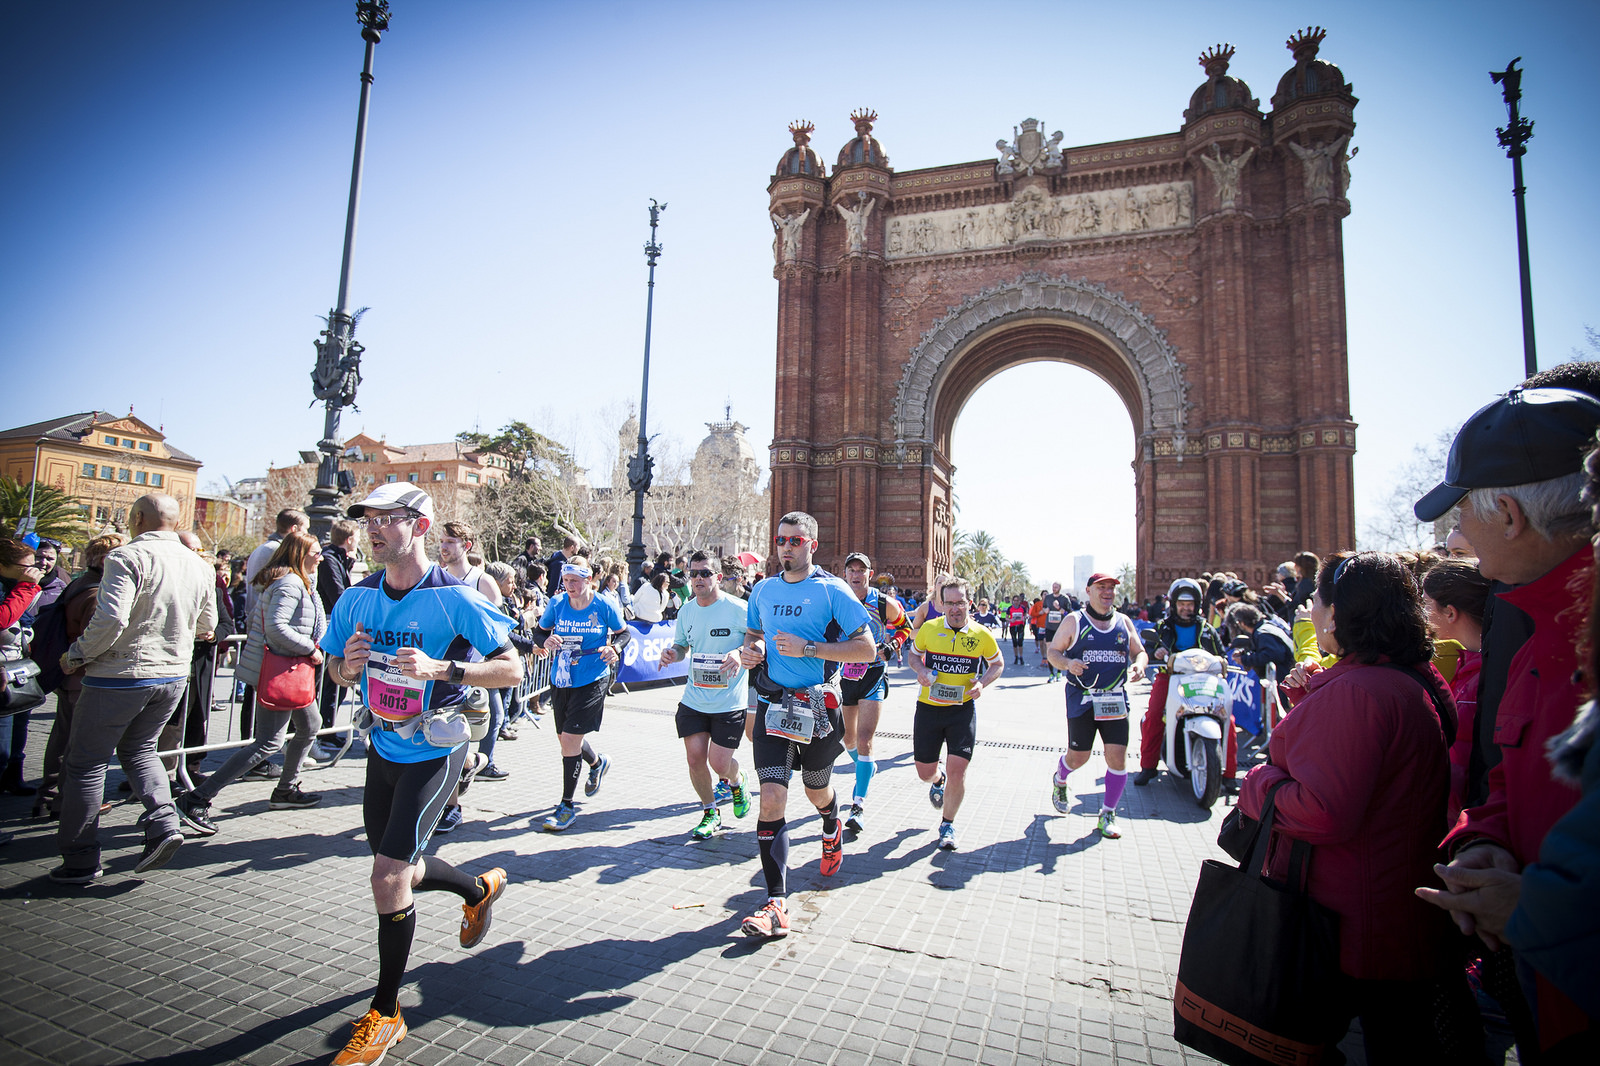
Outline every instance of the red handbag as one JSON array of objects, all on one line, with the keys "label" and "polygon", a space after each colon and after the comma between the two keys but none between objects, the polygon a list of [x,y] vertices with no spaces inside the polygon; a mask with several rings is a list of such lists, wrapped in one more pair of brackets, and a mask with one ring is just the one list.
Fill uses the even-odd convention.
[{"label": "red handbag", "polygon": [[310,656],[282,656],[264,647],[259,680],[256,689],[256,699],[260,706],[277,711],[290,711],[308,706],[316,701],[316,668]]}]

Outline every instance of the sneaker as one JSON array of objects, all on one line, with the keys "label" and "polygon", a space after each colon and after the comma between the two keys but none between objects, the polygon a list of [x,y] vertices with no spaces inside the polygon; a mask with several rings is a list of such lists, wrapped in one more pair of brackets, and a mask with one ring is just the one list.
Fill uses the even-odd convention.
[{"label": "sneaker", "polygon": [[584,787],[585,795],[592,797],[600,791],[602,781],[611,764],[609,758],[602,753],[589,769],[588,776]]},{"label": "sneaker", "polygon": [[953,823],[948,821],[942,821],[938,833],[938,846],[940,850],[953,851],[957,849],[957,843]]},{"label": "sneaker", "polygon": [[563,800],[552,813],[544,819],[542,826],[544,830],[552,832],[560,832],[570,827],[574,822],[576,815],[575,806],[569,801]]},{"label": "sneaker", "polygon": [[258,763],[244,774],[242,777],[266,780],[275,780],[281,775],[268,758]]},{"label": "sneaker", "polygon": [[510,776],[509,771],[499,767],[492,763],[479,772],[478,776],[482,779],[487,780],[502,780],[506,779]]},{"label": "sneaker", "polygon": [[510,742],[518,739],[518,734],[516,729],[510,726],[506,726],[501,729],[498,739],[502,741],[506,741]]},{"label": "sneaker", "polygon": [[446,808],[433,830],[433,834],[438,835],[447,834],[458,828],[462,824],[463,818],[462,810],[459,805],[453,805]]},{"label": "sneaker", "polygon": [[752,915],[745,918],[741,924],[741,930],[749,937],[779,938],[786,937],[789,932],[789,920],[784,902],[780,899],[770,899],[766,904]]},{"label": "sneaker", "polygon": [[209,816],[209,804],[190,793],[177,800],[175,805],[181,821],[201,835],[206,836],[215,835],[219,829]]},{"label": "sneaker", "polygon": [[1072,802],[1072,795],[1067,782],[1053,776],[1052,803],[1057,812],[1063,814],[1070,813]]},{"label": "sneaker", "polygon": [[937,781],[930,786],[929,793],[930,804],[936,809],[942,809],[944,799],[947,776],[942,771]]},{"label": "sneaker", "polygon": [[147,841],[142,854],[134,868],[135,873],[144,873],[166,866],[183,842],[182,832],[173,832],[156,840]]},{"label": "sneaker", "polygon": [[1148,768],[1142,768],[1135,777],[1133,783],[1137,786],[1141,787],[1146,786],[1158,776],[1158,769],[1154,767]]},{"label": "sneaker", "polygon": [[697,826],[691,831],[691,835],[694,839],[701,840],[709,839],[722,825],[720,811],[714,807],[705,810],[702,818]]},{"label": "sneaker", "polygon": [[743,818],[748,814],[751,806],[751,798],[749,792],[746,773],[741,770],[736,781],[732,785],[730,789],[733,807],[733,812],[736,818]]},{"label": "sneaker", "polygon": [[843,829],[842,825],[836,824],[836,828],[831,836],[825,834],[822,838],[822,854],[820,864],[820,871],[822,876],[829,877],[834,876],[842,866],[842,843]]},{"label": "sneaker", "polygon": [[332,1066],[374,1066],[382,1060],[389,1049],[406,1037],[408,1031],[399,1007],[393,1017],[382,1016],[376,1009],[371,1009],[353,1024],[354,1030],[351,1037],[343,1049],[332,1059]]},{"label": "sneaker", "polygon": [[78,885],[86,885],[101,877],[102,873],[102,868],[98,866],[91,868],[75,868],[64,865],[51,869],[48,876],[50,881],[57,884]]},{"label": "sneaker", "polygon": [[864,810],[862,805],[858,803],[853,803],[845,820],[845,827],[855,833],[861,833],[864,829]]},{"label": "sneaker", "polygon": [[1109,839],[1118,839],[1122,836],[1116,825],[1116,816],[1114,811],[1102,810],[1099,816],[1097,830],[1102,837]]},{"label": "sneaker", "polygon": [[470,752],[464,762],[457,790],[457,796],[464,795],[477,775],[489,766],[489,757],[481,752]]},{"label": "sneaker", "polygon": [[274,788],[269,800],[269,809],[277,810],[312,807],[320,803],[322,795],[304,792],[297,782],[287,788]]},{"label": "sneaker", "polygon": [[502,894],[507,882],[507,875],[503,868],[495,867],[478,877],[485,891],[483,899],[476,905],[462,904],[463,915],[460,932],[460,944],[462,948],[472,948],[482,941],[490,928],[493,904]]},{"label": "sneaker", "polygon": [[719,779],[714,786],[712,802],[716,806],[725,805],[731,801],[733,797],[732,787],[728,781]]}]

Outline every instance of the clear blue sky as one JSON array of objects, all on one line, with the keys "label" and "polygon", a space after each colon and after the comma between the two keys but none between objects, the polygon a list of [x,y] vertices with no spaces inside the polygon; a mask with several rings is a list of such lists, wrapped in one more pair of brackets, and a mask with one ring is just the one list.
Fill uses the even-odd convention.
[{"label": "clear blue sky", "polygon": [[[1369,507],[1408,452],[1522,377],[1510,166],[1493,138],[1505,110],[1485,72],[1523,55],[1526,112],[1538,122],[1526,169],[1542,365],[1564,358],[1600,320],[1595,293],[1596,41],[1600,8],[1591,3],[845,4],[572,4],[395,0],[393,28],[379,48],[353,291],[367,352],[360,406],[344,426],[420,443],[520,418],[578,443],[603,480],[614,429],[598,413],[638,397],[648,197],[667,201],[657,295],[651,427],[692,447],[728,400],[762,453],[771,436],[775,298],[765,186],[797,116],[817,122],[814,143],[831,164],[857,105],[879,111],[878,136],[900,170],[981,158],[1024,117],[1040,117],[1071,145],[1177,130],[1207,45],[1233,42],[1233,69],[1265,104],[1290,61],[1284,38],[1312,22],[1329,30],[1321,56],[1339,65],[1359,96],[1351,215],[1344,225],[1354,418],[1361,424],[1357,506]],[[308,408],[312,342],[335,295],[361,54],[352,2],[10,2],[0,12],[0,355],[12,380],[11,424],[97,407],[163,422],[172,442],[206,461],[202,479],[251,476],[314,445],[322,415]],[[1111,565],[1132,557],[1132,427],[1084,371],[1041,364],[998,376],[973,398],[955,433],[962,526],[990,530],[1043,579],[1067,574],[1074,553]],[[1019,439],[1002,422],[1014,410],[1063,412],[1067,430]],[[1065,436],[1076,450],[1072,473],[1048,458]],[[1092,419],[1107,427],[1104,444],[1083,440]]]}]

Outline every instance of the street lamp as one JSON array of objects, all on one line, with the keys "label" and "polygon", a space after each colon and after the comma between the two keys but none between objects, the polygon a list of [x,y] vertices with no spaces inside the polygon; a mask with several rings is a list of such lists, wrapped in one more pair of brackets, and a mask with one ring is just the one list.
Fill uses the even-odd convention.
[{"label": "street lamp", "polygon": [[360,357],[365,348],[354,341],[356,325],[364,308],[353,315],[348,311],[348,293],[358,207],[375,47],[388,27],[390,13],[388,0],[357,0],[356,13],[365,47],[352,170],[337,303],[327,318],[328,327],[318,335],[316,367],[312,373],[315,400],[325,401],[325,428],[318,447],[322,454],[308,511],[313,535],[324,540],[330,532],[332,522],[340,516],[339,494],[352,488],[348,474],[340,476],[338,439],[341,410],[353,405],[360,378]]},{"label": "street lamp", "polygon": [[1521,56],[1509,62],[1507,70],[1489,73],[1493,82],[1501,85],[1509,116],[1508,127],[1497,129],[1498,140],[1513,163],[1514,181],[1513,193],[1515,204],[1520,276],[1525,366],[1525,375],[1531,378],[1537,371],[1533,310],[1522,170],[1522,157],[1526,152],[1526,142],[1532,138],[1533,121],[1520,117],[1519,105],[1521,97],[1520,83],[1523,71],[1516,68]]},{"label": "street lamp", "polygon": [[652,483],[653,458],[648,455],[647,414],[654,276],[657,260],[664,250],[655,238],[660,214],[668,206],[652,198],[650,210],[651,239],[644,247],[648,265],[647,305],[640,412],[636,455],[629,461],[628,472],[629,487],[634,493],[633,536],[627,554],[631,587],[638,581],[645,555],[643,540],[644,498]]}]

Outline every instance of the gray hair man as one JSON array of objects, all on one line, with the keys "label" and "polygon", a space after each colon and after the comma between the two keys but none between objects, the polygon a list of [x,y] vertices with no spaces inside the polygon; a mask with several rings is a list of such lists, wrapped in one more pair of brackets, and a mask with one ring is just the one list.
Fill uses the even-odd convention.
[{"label": "gray hair man", "polygon": [[165,769],[156,755],[158,736],[186,692],[195,639],[210,640],[218,622],[213,569],[179,540],[180,507],[175,499],[163,494],[140,496],[130,511],[130,542],[106,556],[95,612],[83,633],[61,657],[63,672],[85,674],[63,767],[58,843],[64,862],[49,875],[57,883],[87,884],[102,873],[97,832],[107,766],[114,750],[146,810],[144,851],[134,868],[139,874],[166,865],[183,840]]}]

